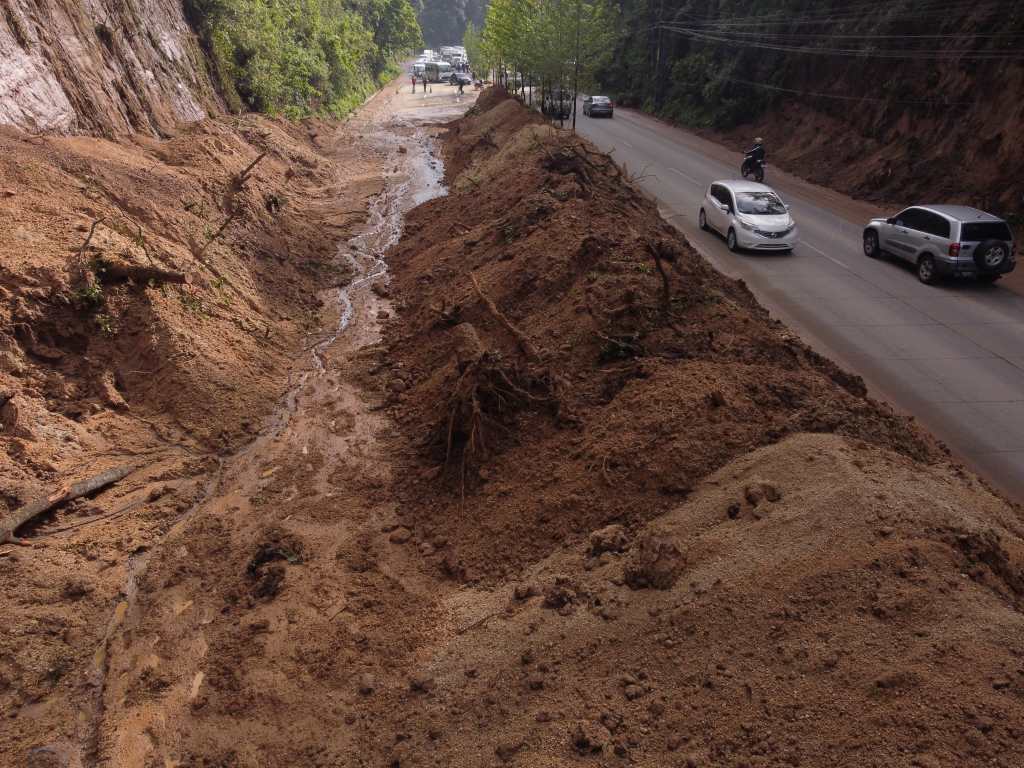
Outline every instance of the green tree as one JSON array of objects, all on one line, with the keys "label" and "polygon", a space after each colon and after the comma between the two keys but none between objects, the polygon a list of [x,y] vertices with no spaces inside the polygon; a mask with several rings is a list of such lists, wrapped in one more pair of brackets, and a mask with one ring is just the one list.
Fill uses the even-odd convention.
[{"label": "green tree", "polygon": [[314,114],[342,116],[359,104],[394,69],[396,60],[421,42],[420,32],[410,0],[358,0],[354,3],[343,0],[185,0],[187,15],[209,54],[211,68],[230,107],[298,117]]},{"label": "green tree", "polygon": [[520,82],[527,80],[540,84],[542,88],[560,87],[575,90],[592,84],[596,74],[608,61],[614,46],[615,28],[617,12],[608,0],[491,0],[482,37],[485,57],[496,64],[500,77],[506,78],[508,71],[525,74]]}]

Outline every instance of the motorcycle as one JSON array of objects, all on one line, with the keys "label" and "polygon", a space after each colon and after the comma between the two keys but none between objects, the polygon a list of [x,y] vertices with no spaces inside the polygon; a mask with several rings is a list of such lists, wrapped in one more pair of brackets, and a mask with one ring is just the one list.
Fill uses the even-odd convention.
[{"label": "motorcycle", "polygon": [[761,160],[757,160],[750,154],[746,154],[741,169],[741,173],[744,179],[753,176],[756,182],[760,183],[764,182],[766,161]]}]

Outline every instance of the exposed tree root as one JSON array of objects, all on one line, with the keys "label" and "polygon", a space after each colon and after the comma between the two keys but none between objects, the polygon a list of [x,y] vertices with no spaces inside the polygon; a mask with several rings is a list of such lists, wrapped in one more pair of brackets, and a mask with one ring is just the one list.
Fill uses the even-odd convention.
[{"label": "exposed tree root", "polygon": [[540,356],[537,349],[530,339],[505,316],[488,296],[484,294],[475,275],[471,271],[470,276],[477,294],[484,303],[491,315],[501,323],[516,340],[520,349],[529,360],[539,360]]},{"label": "exposed tree root", "polygon": [[438,455],[443,451],[445,473],[457,465],[461,497],[465,498],[466,473],[496,448],[500,437],[510,435],[512,417],[532,405],[544,405],[557,408],[554,378],[546,372],[528,372],[507,361],[498,352],[484,351],[473,359],[460,362],[459,376],[448,396],[443,413],[444,417],[431,435],[430,446]]}]

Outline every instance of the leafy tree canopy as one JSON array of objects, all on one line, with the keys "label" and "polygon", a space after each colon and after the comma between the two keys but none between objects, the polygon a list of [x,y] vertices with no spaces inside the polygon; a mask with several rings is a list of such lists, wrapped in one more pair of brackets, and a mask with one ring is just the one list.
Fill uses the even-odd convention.
[{"label": "leafy tree canopy", "polygon": [[410,0],[185,0],[186,12],[209,55],[214,75],[231,107],[299,117],[315,114],[342,116],[359,104],[381,81],[394,71],[396,59],[421,44],[421,33]]}]

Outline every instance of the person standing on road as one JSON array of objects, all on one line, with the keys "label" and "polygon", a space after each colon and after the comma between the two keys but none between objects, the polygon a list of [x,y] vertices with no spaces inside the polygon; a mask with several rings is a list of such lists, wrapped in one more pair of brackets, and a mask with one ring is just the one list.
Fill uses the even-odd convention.
[{"label": "person standing on road", "polygon": [[415,93],[416,85],[416,78],[415,74],[412,74],[411,78],[412,88],[412,92]]}]

